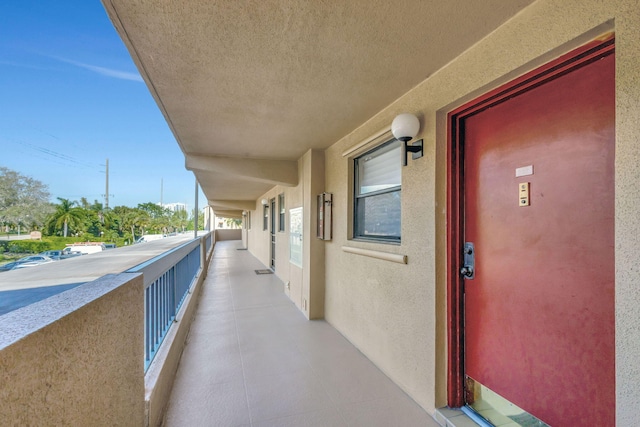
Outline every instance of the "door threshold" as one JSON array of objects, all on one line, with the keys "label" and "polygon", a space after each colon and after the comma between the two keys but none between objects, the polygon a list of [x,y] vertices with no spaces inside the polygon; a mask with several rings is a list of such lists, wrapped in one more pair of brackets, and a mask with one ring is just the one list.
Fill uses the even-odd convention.
[{"label": "door threshold", "polygon": [[[435,421],[442,427],[495,427],[496,425],[488,421],[481,415],[468,405],[460,408],[454,408],[444,407],[436,409],[434,416]],[[536,424],[519,423],[515,421],[507,425],[512,426],[523,426],[538,425]]]},{"label": "door threshold", "polygon": [[467,376],[466,378],[467,400],[467,405],[461,409],[470,417],[480,425],[489,427],[496,426],[508,425],[528,427],[550,427],[549,425],[516,405],[490,389],[484,385]]},{"label": "door threshold", "polygon": [[476,415],[475,417],[471,417],[466,413],[465,408],[455,408],[443,407],[435,410],[434,418],[439,425],[443,427],[474,427],[478,426],[483,427],[494,427]]}]

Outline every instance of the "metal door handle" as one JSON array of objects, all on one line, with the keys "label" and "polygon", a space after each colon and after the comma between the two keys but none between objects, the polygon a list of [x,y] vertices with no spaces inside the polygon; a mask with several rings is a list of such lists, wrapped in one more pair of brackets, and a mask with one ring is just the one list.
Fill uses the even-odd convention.
[{"label": "metal door handle", "polygon": [[461,274],[466,277],[472,277],[473,275],[473,267],[469,266],[463,266],[460,271],[460,275]]},{"label": "metal door handle", "polygon": [[463,266],[460,270],[460,274],[464,276],[464,278],[469,280],[474,279],[475,273],[475,248],[473,242],[466,242],[463,248]]}]

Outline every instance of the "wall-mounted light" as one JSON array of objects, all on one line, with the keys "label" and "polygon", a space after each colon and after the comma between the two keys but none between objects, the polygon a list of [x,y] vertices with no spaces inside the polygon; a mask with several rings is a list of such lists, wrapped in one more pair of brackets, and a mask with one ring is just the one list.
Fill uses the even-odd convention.
[{"label": "wall-mounted light", "polygon": [[264,197],[261,201],[261,203],[263,206],[267,206],[268,204],[268,200],[265,198]]},{"label": "wall-mounted light", "polygon": [[420,125],[418,118],[414,115],[409,113],[403,113],[396,116],[392,123],[391,128],[393,136],[397,139],[403,142],[402,159],[403,166],[407,166],[407,160],[408,152],[411,152],[414,160],[423,156],[423,139],[419,140],[410,145],[407,143],[419,133]]},{"label": "wall-mounted light", "polygon": [[242,214],[242,216],[246,217],[247,215],[247,211],[243,211]]}]

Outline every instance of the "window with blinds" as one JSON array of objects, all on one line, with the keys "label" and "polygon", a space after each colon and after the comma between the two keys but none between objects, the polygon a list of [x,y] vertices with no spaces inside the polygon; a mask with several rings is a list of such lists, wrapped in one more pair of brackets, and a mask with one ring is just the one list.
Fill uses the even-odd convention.
[{"label": "window with blinds", "polygon": [[394,139],[354,159],[355,186],[354,193],[354,238],[361,238],[388,241],[400,241],[401,235],[401,145],[400,141]]},{"label": "window with blinds", "polygon": [[263,205],[263,230],[267,230],[268,228],[269,213],[269,209],[268,204],[267,205]]},{"label": "window with blinds", "polygon": [[284,195],[283,193],[278,196],[278,206],[279,214],[278,231],[280,232],[284,232],[285,230],[285,204]]}]

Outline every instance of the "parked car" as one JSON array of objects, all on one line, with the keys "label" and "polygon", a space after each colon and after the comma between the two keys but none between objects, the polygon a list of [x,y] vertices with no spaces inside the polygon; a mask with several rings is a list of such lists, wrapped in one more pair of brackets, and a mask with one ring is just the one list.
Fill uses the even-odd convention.
[{"label": "parked car", "polygon": [[58,250],[49,250],[47,251],[43,251],[38,255],[47,256],[54,260],[60,260],[62,256],[62,251]]},{"label": "parked car", "polygon": [[100,252],[106,249],[104,242],[77,242],[72,244],[67,244],[63,251],[64,253],[71,252],[80,252],[83,254],[90,254]]},{"label": "parked car", "polygon": [[11,270],[16,270],[20,269],[33,267],[45,264],[52,262],[55,262],[52,260],[50,261],[41,262],[35,261],[19,263]]},{"label": "parked car", "polygon": [[48,256],[54,260],[60,260],[78,256],[82,255],[82,253],[78,251],[73,251],[67,250],[69,251],[61,250],[50,250],[42,252],[38,255]]},{"label": "parked car", "polygon": [[39,263],[39,264],[52,262],[54,261],[51,257],[43,255],[31,255],[33,256],[29,256],[21,258],[16,261],[17,262],[21,264],[28,263]]},{"label": "parked car", "polygon": [[21,264],[15,261],[14,262],[10,262],[1,266],[0,267],[0,272],[8,271],[14,269],[17,265]]},{"label": "parked car", "polygon": [[18,269],[23,268],[31,267],[43,264],[54,262],[54,260],[47,256],[41,255],[33,255],[18,259],[17,261],[11,262],[4,265],[0,266],[0,272]]},{"label": "parked car", "polygon": [[163,234],[147,234],[149,235],[144,235],[137,239],[134,243],[136,244],[148,242],[165,238],[167,236]]}]

